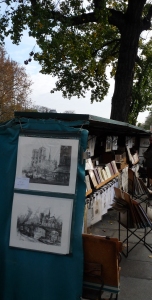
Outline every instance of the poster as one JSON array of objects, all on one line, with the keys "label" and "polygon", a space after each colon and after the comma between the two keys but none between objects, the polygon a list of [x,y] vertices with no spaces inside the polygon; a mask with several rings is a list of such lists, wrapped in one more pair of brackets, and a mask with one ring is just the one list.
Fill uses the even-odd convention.
[{"label": "poster", "polygon": [[60,139],[54,138],[32,137],[20,136],[18,146],[17,162],[15,188],[20,189],[36,190],[40,191],[70,193],[75,193],[76,178],[77,174],[78,152],[78,147],[79,141],[75,139]]},{"label": "poster", "polygon": [[53,197],[39,196],[26,194],[14,193],[13,205],[12,212],[11,220],[10,241],[10,246],[20,248],[31,250],[48,252],[60,254],[68,254],[70,250],[71,223],[72,218],[73,200],[71,199],[57,198]]}]

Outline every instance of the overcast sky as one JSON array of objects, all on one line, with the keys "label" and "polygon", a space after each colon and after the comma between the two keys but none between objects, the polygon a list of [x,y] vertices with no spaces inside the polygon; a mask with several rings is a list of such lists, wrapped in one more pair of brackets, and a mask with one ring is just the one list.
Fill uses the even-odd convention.
[{"label": "overcast sky", "polygon": [[[113,93],[114,85],[113,81],[110,79],[110,86],[109,93],[101,103],[97,102],[90,104],[90,92],[87,93],[85,98],[78,99],[77,97],[72,97],[71,100],[65,99],[62,96],[61,92],[56,92],[53,94],[50,93],[50,91],[54,86],[55,82],[55,78],[54,78],[49,75],[44,75],[39,72],[41,68],[37,62],[33,61],[26,66],[23,61],[29,58],[29,54],[33,49],[35,45],[34,39],[28,37],[27,32],[25,32],[21,43],[19,46],[13,45],[9,38],[6,39],[5,45],[5,49],[12,59],[18,62],[26,68],[26,72],[30,77],[33,83],[32,88],[32,92],[31,97],[32,101],[35,105],[39,105],[48,107],[52,109],[56,109],[59,114],[67,110],[71,110],[79,114],[89,114],[105,118],[110,118],[111,104],[111,98]],[[140,113],[138,119],[141,123],[145,121],[145,117],[148,115],[148,111],[144,113]],[[35,51],[38,51],[38,48],[36,46]]]}]

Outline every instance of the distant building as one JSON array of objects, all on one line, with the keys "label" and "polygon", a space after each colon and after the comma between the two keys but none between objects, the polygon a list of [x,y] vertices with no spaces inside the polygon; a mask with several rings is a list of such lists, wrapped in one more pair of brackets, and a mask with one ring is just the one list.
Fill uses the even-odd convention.
[{"label": "distant building", "polygon": [[39,163],[42,163],[46,158],[46,149],[45,147],[41,147],[38,149],[33,149],[32,154],[31,162],[31,166],[33,166]]},{"label": "distant building", "polygon": [[64,185],[69,185],[70,172],[71,160],[71,155],[72,147],[70,146],[65,146],[61,145],[60,152],[60,159],[58,167],[53,171],[54,176],[54,180],[55,178],[56,182],[61,183]]}]

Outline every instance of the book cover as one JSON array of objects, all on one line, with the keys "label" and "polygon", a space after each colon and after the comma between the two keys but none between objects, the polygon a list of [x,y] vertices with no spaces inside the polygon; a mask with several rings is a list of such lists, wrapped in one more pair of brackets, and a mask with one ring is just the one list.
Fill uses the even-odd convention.
[{"label": "book cover", "polygon": [[89,170],[88,173],[89,171],[89,175],[91,179],[94,186],[95,188],[98,184],[95,177],[95,175],[93,171],[94,170]]},{"label": "book cover", "polygon": [[110,171],[111,175],[111,177],[116,173],[114,172],[112,167],[111,164],[112,163],[108,163],[107,165]]},{"label": "book cover", "polygon": [[107,175],[104,169],[102,169],[101,172],[103,179],[106,180],[108,179]]},{"label": "book cover", "polygon": [[115,175],[116,174],[118,173],[118,170],[115,160],[113,160],[112,162],[111,160],[111,165],[113,169]]},{"label": "book cover", "polygon": [[85,178],[86,183],[87,191],[91,190],[91,187],[89,175],[86,175]]},{"label": "book cover", "polygon": [[114,170],[112,165],[110,161],[109,165],[110,171],[112,175],[111,176],[115,175],[115,170]]},{"label": "book cover", "polygon": [[85,160],[85,170],[91,170],[89,169],[93,170],[93,164],[91,158],[89,158]]},{"label": "book cover", "polygon": [[102,167],[97,167],[98,174],[100,178],[100,182],[103,182],[104,181],[102,176],[101,171]]},{"label": "book cover", "polygon": [[105,167],[105,171],[106,173],[108,178],[111,178],[112,175],[111,175],[109,167],[106,165]]},{"label": "book cover", "polygon": [[138,206],[140,210],[145,221],[145,226],[147,227],[151,227],[152,226],[152,222],[151,221],[148,217],[145,211],[141,205],[139,204]]},{"label": "book cover", "polygon": [[93,169],[96,179],[97,183],[100,184],[101,183],[100,178],[98,174],[97,168],[95,166],[94,171]]},{"label": "book cover", "polygon": [[134,209],[132,200],[129,194],[125,192],[123,193],[124,199],[128,204],[130,209],[133,222],[133,224],[135,228],[139,228],[138,225],[136,214],[135,209]]}]

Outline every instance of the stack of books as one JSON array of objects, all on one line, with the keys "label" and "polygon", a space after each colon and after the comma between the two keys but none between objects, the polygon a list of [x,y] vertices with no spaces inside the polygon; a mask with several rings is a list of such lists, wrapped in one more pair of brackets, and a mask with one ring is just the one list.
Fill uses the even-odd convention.
[{"label": "stack of books", "polygon": [[152,227],[152,223],[143,207],[142,206],[142,205],[135,200],[131,198],[131,197],[128,193],[124,192],[123,192],[118,188],[114,187],[115,193],[114,204],[113,202],[112,207],[118,211],[119,211],[120,215],[120,224],[124,226],[125,227],[141,229],[140,228]]}]

